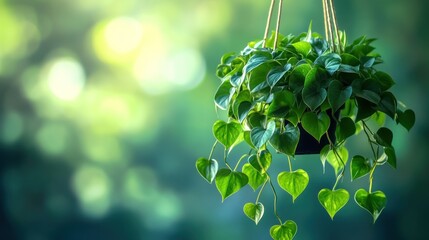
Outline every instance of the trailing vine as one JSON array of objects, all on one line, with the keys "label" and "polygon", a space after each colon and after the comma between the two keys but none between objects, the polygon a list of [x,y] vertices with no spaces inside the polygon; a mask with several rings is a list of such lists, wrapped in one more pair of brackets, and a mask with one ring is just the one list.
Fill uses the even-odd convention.
[{"label": "trailing vine", "polygon": [[[374,174],[376,169],[386,164],[396,168],[396,154],[392,144],[393,132],[384,124],[387,117],[409,130],[413,127],[415,120],[415,112],[400,105],[390,89],[395,83],[390,75],[376,69],[377,65],[383,62],[381,56],[373,52],[375,48],[371,45],[374,40],[363,36],[347,45],[345,33],[338,31],[332,0],[323,0],[323,5],[325,20],[326,39],[311,30],[311,24],[308,31],[297,36],[290,35],[284,36],[276,31],[268,39],[267,35],[274,2],[272,0],[264,40],[250,42],[240,53],[228,53],[222,56],[216,73],[221,81],[214,97],[216,107],[227,112],[227,120],[217,120],[213,126],[213,134],[216,139],[208,158],[199,158],[196,162],[196,167],[201,176],[210,183],[214,181],[223,201],[248,185],[255,191],[259,189],[254,202],[247,202],[243,208],[244,214],[257,224],[262,219],[265,209],[260,197],[268,185],[273,194],[274,213],[280,224],[271,227],[270,234],[273,239],[293,239],[297,231],[297,224],[291,220],[283,220],[277,210],[278,187],[291,196],[294,203],[310,183],[310,175],[303,169],[293,169],[291,158],[295,158],[297,154],[305,153],[303,148],[312,143],[301,140],[310,137],[319,149],[308,153],[319,153],[324,172],[326,161],[335,171],[335,181],[331,187],[321,189],[318,194],[318,201],[332,219],[349,201],[350,195],[348,190],[338,187],[349,165],[352,181],[368,176],[368,190],[360,189],[355,192],[354,199],[357,205],[369,212],[375,222],[387,204],[387,197],[381,190],[373,191]],[[362,133],[366,138],[372,156],[356,155],[350,158],[346,142],[349,138]],[[270,167],[273,160],[272,151],[285,156],[288,168],[280,172],[274,180],[270,173]],[[249,151],[244,153],[233,165],[229,158],[230,152],[242,141],[249,146]],[[223,167],[212,156],[218,142],[224,146]],[[280,16],[277,21],[277,30],[280,22]]]}]

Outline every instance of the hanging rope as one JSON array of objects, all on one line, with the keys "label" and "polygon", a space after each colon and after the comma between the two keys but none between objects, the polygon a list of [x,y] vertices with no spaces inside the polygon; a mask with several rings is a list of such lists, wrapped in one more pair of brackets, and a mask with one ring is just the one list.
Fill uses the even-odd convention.
[{"label": "hanging rope", "polygon": [[268,16],[265,30],[263,41],[263,46],[261,47],[265,48],[266,47],[266,43],[267,39],[270,26],[271,19],[272,15],[273,7],[274,9],[275,0],[272,0],[271,3]]},{"label": "hanging rope", "polygon": [[[267,20],[264,37],[263,42],[263,46],[261,47],[266,47],[267,37],[268,39],[268,33],[270,26],[270,24],[275,3],[275,0],[272,0],[271,3]],[[280,26],[281,18],[281,11],[283,3],[283,0],[280,0],[279,3],[277,20],[276,27],[274,44],[273,49],[275,50],[277,46],[279,30]]]},{"label": "hanging rope", "polygon": [[282,8],[283,0],[280,0],[279,5],[278,11],[278,15],[276,27],[275,37],[274,46],[274,50],[276,49],[278,38],[279,31],[281,18],[281,12]]},{"label": "hanging rope", "polygon": [[340,43],[340,37],[337,23],[337,19],[334,4],[334,0],[322,0],[324,17],[325,33],[327,42],[330,44],[332,50],[335,52],[341,53],[343,49],[342,50],[342,46]]}]

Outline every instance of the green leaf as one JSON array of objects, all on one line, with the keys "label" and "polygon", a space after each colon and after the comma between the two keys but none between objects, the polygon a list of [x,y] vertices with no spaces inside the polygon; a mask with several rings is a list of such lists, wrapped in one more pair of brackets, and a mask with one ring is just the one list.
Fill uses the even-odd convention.
[{"label": "green leaf", "polygon": [[328,213],[332,220],[336,214],[340,209],[346,205],[349,199],[349,193],[344,189],[333,190],[327,189],[323,189],[319,192],[318,197],[319,201]]},{"label": "green leaf", "polygon": [[251,72],[253,70],[263,64],[271,60],[272,60],[272,55],[268,52],[262,51],[258,51],[260,52],[255,52],[255,54],[249,59],[247,64],[244,66],[243,71],[243,75],[244,75]]},{"label": "green leaf", "polygon": [[232,105],[233,107],[233,112],[237,119],[239,119],[238,108],[239,110],[239,105],[243,102],[252,102],[252,97],[251,99],[250,91],[246,90],[240,91],[237,96],[236,96],[234,101]]},{"label": "green leaf", "polygon": [[294,202],[297,197],[304,191],[307,186],[309,182],[309,175],[304,170],[300,169],[297,170],[292,172],[289,172],[286,171],[279,173],[278,178],[277,178],[279,186],[287,192],[292,196]]},{"label": "green leaf", "polygon": [[341,58],[338,54],[334,53],[330,53],[325,55],[320,56],[316,59],[314,63],[323,67],[324,67],[329,74],[332,75],[338,70],[341,64]]},{"label": "green leaf", "polygon": [[357,110],[358,108],[356,119],[355,121],[357,122],[361,120],[365,119],[377,112],[376,107],[374,104],[364,99],[360,98],[356,98],[357,102]]},{"label": "green leaf", "polygon": [[300,137],[300,132],[299,128],[294,126],[290,124],[289,124],[285,126],[285,130],[282,134],[278,131],[275,132],[270,141],[271,145],[279,152],[286,154],[290,156],[294,156]]},{"label": "green leaf", "polygon": [[391,130],[387,128],[383,127],[379,129],[378,130],[374,135],[374,138],[378,144],[379,144],[385,147],[391,147],[392,145],[393,138],[393,134]]},{"label": "green leaf", "polygon": [[216,139],[226,147],[227,149],[231,147],[235,144],[240,140],[241,140],[243,132],[240,124],[235,122],[226,123],[225,121],[219,120],[214,123],[213,128],[213,133]]},{"label": "green leaf", "polygon": [[258,171],[249,163],[245,163],[242,168],[242,172],[247,175],[248,179],[248,184],[255,192],[257,188],[258,188],[268,180],[268,175],[264,173],[265,174],[263,174]]},{"label": "green leaf", "polygon": [[306,76],[304,86],[302,93],[303,99],[307,106],[313,111],[322,104],[325,100],[327,96],[327,91],[323,86],[327,79],[327,74],[321,69],[315,66]]},{"label": "green leaf", "polygon": [[348,150],[344,147],[342,146],[335,149],[330,150],[327,155],[327,159],[328,163],[332,166],[335,171],[335,175],[338,176],[339,172],[342,171],[346,164],[348,160]]},{"label": "green leaf", "polygon": [[390,75],[386,73],[381,71],[377,71],[374,75],[379,84],[380,84],[382,92],[383,91],[385,91],[391,88],[395,83],[391,76]]},{"label": "green leaf", "polygon": [[328,129],[330,124],[330,120],[329,117],[326,112],[321,112],[317,114],[313,112],[306,112],[302,117],[301,122],[304,129],[317,140],[320,141],[321,137],[326,133]]},{"label": "green leaf", "polygon": [[403,112],[399,111],[398,112],[397,122],[407,129],[409,131],[414,126],[415,122],[415,112],[410,109],[408,109]]},{"label": "green leaf", "polygon": [[337,141],[338,142],[340,142],[355,134],[356,130],[356,126],[354,122],[351,118],[347,117],[343,117],[337,126],[335,133]]},{"label": "green leaf", "polygon": [[359,66],[360,64],[360,63],[359,59],[352,55],[347,53],[342,53],[341,55],[342,63],[347,65],[354,66]]},{"label": "green leaf", "polygon": [[385,113],[393,119],[395,119],[395,116],[397,108],[397,103],[396,99],[392,93],[388,92],[384,92],[381,96],[381,99],[378,106],[380,111],[384,112]]},{"label": "green leaf", "polygon": [[377,219],[386,205],[387,201],[387,199],[384,193],[380,191],[372,192],[374,193],[369,193],[365,190],[363,189],[359,189],[355,194],[354,198],[355,198],[356,203],[361,207],[368,211],[373,217],[373,222],[375,223]]},{"label": "green leaf", "polygon": [[199,173],[204,179],[210,183],[212,183],[215,178],[216,174],[218,170],[218,164],[216,160],[214,159],[199,158],[196,162],[196,167]]},{"label": "green leaf", "polygon": [[216,186],[218,190],[222,197],[222,202],[227,198],[238,191],[248,183],[248,178],[246,174],[239,172],[232,171],[228,169],[220,169],[217,174],[215,180]]},{"label": "green leaf", "polygon": [[397,163],[395,149],[392,147],[386,147],[385,146],[384,151],[387,156],[387,161],[392,167],[396,169]]},{"label": "green leaf", "polygon": [[298,54],[300,54],[305,57],[309,54],[312,48],[311,44],[309,42],[301,41],[299,42],[293,43],[292,46],[294,47]]},{"label": "green leaf", "polygon": [[337,80],[333,80],[329,85],[328,92],[328,101],[334,112],[335,112],[351,97],[352,93],[352,87],[350,86],[344,87],[342,83],[341,82]]},{"label": "green leaf", "polygon": [[327,158],[327,156],[328,154],[331,149],[330,150],[330,145],[328,145],[330,144],[326,145],[321,149],[320,154],[320,158],[323,168],[323,173],[325,173],[325,166]]},{"label": "green leaf", "polygon": [[296,234],[297,230],[297,226],[295,222],[290,220],[287,220],[284,224],[280,225],[275,225],[270,228],[270,236],[275,240],[292,240]]},{"label": "green leaf", "polygon": [[274,97],[272,102],[270,103],[267,114],[269,116],[284,118],[286,115],[291,109],[295,103],[295,97],[293,93],[289,91],[285,90],[284,90],[274,94]]},{"label": "green leaf", "polygon": [[249,114],[247,118],[248,125],[250,125],[250,128],[261,127],[265,126],[266,122],[266,117],[265,115],[258,112],[253,112]]},{"label": "green leaf", "polygon": [[279,66],[272,69],[270,71],[268,74],[267,78],[267,82],[270,87],[273,88],[284,76],[292,67],[292,65],[291,64],[287,64],[284,66]]},{"label": "green leaf", "polygon": [[352,181],[359,178],[364,176],[368,174],[371,170],[371,164],[369,160],[364,158],[363,156],[357,155],[352,158],[350,167],[351,175],[351,179]]},{"label": "green leaf", "polygon": [[224,81],[219,87],[215,95],[215,102],[216,106],[223,110],[226,110],[232,97],[235,92],[235,88],[233,87],[229,81]]},{"label": "green leaf", "polygon": [[267,76],[272,67],[269,63],[266,63],[261,65],[256,69],[252,72],[250,74],[248,78],[248,87],[252,94],[253,93],[260,91],[265,88],[269,87],[267,80]]},{"label": "green leaf", "polygon": [[257,204],[251,203],[246,203],[243,208],[243,211],[247,217],[254,221],[256,226],[263,216],[264,212],[264,207],[262,203],[258,202]]},{"label": "green leaf", "polygon": [[260,127],[256,127],[251,130],[251,140],[255,147],[256,147],[259,149],[268,142],[274,133],[276,126],[275,121],[271,121],[267,123],[267,127],[265,128]]},{"label": "green leaf", "polygon": [[237,112],[238,116],[238,121],[239,119],[240,123],[244,121],[244,120],[247,116],[250,111],[253,107],[252,103],[247,101],[244,101],[239,104]]},{"label": "green leaf", "polygon": [[289,79],[289,84],[294,93],[298,93],[299,92],[303,89],[305,81],[306,76],[310,71],[312,68],[310,64],[302,64],[300,65],[295,67],[294,69],[291,73]]},{"label": "green leaf", "polygon": [[249,155],[248,161],[258,172],[262,173],[262,174],[266,172],[270,166],[272,162],[272,157],[271,153],[267,150],[260,151],[257,155],[253,154],[250,157]]}]

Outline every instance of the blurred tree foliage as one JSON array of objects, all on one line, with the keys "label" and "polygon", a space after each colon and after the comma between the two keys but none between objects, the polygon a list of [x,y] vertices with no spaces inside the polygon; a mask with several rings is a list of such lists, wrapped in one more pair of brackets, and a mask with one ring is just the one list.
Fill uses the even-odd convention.
[{"label": "blurred tree foliage", "polygon": [[[220,201],[212,200],[216,190],[205,187],[194,168],[194,161],[209,149],[213,139],[209,130],[216,115],[211,100],[218,83],[213,74],[221,53],[240,50],[249,40],[261,38],[269,1],[251,0],[185,0],[181,1],[155,0],[94,1],[78,0],[0,0],[0,235],[2,239],[65,239],[69,240],[94,239],[269,239],[267,232],[258,230],[239,210],[243,200],[234,196],[220,209]],[[332,239],[335,230],[335,238],[360,239],[424,239],[423,224],[427,224],[429,194],[420,187],[429,184],[426,174],[427,164],[428,104],[429,75],[426,70],[429,63],[429,30],[426,26],[428,3],[422,0],[376,1],[364,0],[336,1],[340,27],[348,32],[350,39],[363,34],[378,38],[376,47],[386,60],[386,71],[393,73],[397,85],[393,90],[416,111],[417,123],[410,136],[401,139],[401,129],[395,133],[398,156],[398,171],[387,170],[376,176],[392,198],[375,226],[368,221],[352,220],[369,216],[350,206],[332,223],[316,201],[296,203],[299,212],[292,212],[285,203],[279,211],[290,211],[302,228],[312,230],[300,233],[303,239]],[[305,0],[286,3],[281,32],[297,34],[304,31],[311,19],[315,30],[322,32],[321,1]],[[297,159],[297,166],[313,160],[311,156]],[[310,188],[318,189],[324,184],[316,179]],[[274,223],[262,220],[259,224],[267,228]],[[313,174],[323,174],[318,167]]]}]

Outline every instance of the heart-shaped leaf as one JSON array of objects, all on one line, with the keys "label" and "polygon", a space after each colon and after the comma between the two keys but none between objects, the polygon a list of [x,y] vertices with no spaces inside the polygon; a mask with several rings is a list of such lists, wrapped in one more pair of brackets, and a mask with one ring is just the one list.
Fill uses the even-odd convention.
[{"label": "heart-shaped leaf", "polygon": [[368,211],[373,217],[374,224],[375,222],[385,207],[387,202],[387,199],[384,193],[380,191],[372,192],[374,193],[369,193],[365,190],[363,189],[359,189],[355,194],[354,198],[355,198],[356,203],[361,207]]},{"label": "heart-shaped leaf", "polygon": [[289,91],[285,90],[283,90],[279,92],[274,94],[274,97],[272,102],[270,103],[267,114],[269,116],[284,118],[286,115],[291,109],[294,106],[295,102],[295,97],[293,93]]},{"label": "heart-shaped leaf", "polygon": [[299,128],[294,126],[290,124],[287,124],[285,130],[283,133],[279,133],[279,131],[276,131],[270,141],[271,145],[279,152],[292,156],[294,156],[300,137],[300,132]]},{"label": "heart-shaped leaf", "polygon": [[242,123],[247,116],[250,111],[253,107],[252,103],[247,101],[244,101],[240,103],[237,111],[238,119]]},{"label": "heart-shaped leaf", "polygon": [[352,181],[359,178],[364,176],[368,174],[371,170],[371,164],[369,160],[364,158],[363,156],[357,155],[352,158],[350,168],[351,173],[351,177]]},{"label": "heart-shaped leaf", "polygon": [[243,187],[248,183],[248,178],[246,174],[239,172],[232,171],[228,169],[220,169],[216,175],[215,181],[216,185],[217,188],[222,197],[222,202],[228,197],[240,190]]},{"label": "heart-shaped leaf", "polygon": [[391,147],[392,145],[393,138],[393,134],[391,130],[387,128],[383,127],[382,126],[374,135],[374,137],[377,143],[385,147]]},{"label": "heart-shaped leaf", "polygon": [[290,220],[287,220],[284,224],[280,225],[275,225],[270,228],[270,236],[275,240],[292,240],[296,234],[297,230],[297,226],[295,222]]},{"label": "heart-shaped leaf", "polygon": [[349,199],[349,193],[344,189],[331,190],[329,189],[323,189],[319,192],[318,197],[319,201],[328,213],[330,215],[331,219],[333,219],[335,215],[340,209],[346,205]]},{"label": "heart-shaped leaf", "polygon": [[341,82],[337,80],[333,80],[329,85],[328,92],[328,101],[334,112],[335,112],[351,97],[352,93],[352,87],[350,86],[344,87],[342,83]]},{"label": "heart-shaped leaf", "polygon": [[352,119],[348,117],[345,117],[341,119],[339,124],[337,126],[335,133],[336,137],[338,142],[340,142],[347,139],[349,137],[356,133],[356,127],[355,123]]},{"label": "heart-shaped leaf", "polygon": [[410,109],[408,109],[403,112],[399,111],[398,112],[397,122],[407,129],[409,131],[414,126],[415,122],[415,112]]},{"label": "heart-shaped leaf", "polygon": [[233,87],[229,81],[224,81],[219,87],[217,90],[214,98],[216,106],[223,110],[226,110],[232,97],[235,92],[235,88]]},{"label": "heart-shaped leaf", "polygon": [[263,216],[264,212],[264,207],[262,203],[259,202],[255,204],[253,203],[246,203],[243,208],[243,211],[247,217],[254,221],[256,225],[257,225],[260,220]]},{"label": "heart-shaped leaf", "polygon": [[268,178],[268,175],[265,173],[263,174],[258,171],[249,163],[245,163],[242,168],[242,172],[247,175],[248,179],[248,183],[251,188],[255,191],[256,191],[256,189],[266,182]]},{"label": "heart-shaped leaf", "polygon": [[292,68],[292,66],[291,64],[287,64],[284,66],[279,66],[272,69],[271,69],[269,73],[268,72],[267,81],[268,85],[272,88],[277,84],[277,82],[281,80],[287,72],[288,71]]},{"label": "heart-shaped leaf", "polygon": [[289,82],[290,86],[294,93],[298,93],[299,92],[303,89],[305,80],[305,78],[308,73],[312,68],[310,64],[302,64],[297,66],[296,66],[292,72],[289,78]]},{"label": "heart-shaped leaf", "polygon": [[287,192],[292,196],[294,202],[297,197],[304,191],[307,186],[309,182],[309,175],[304,170],[300,169],[297,170],[292,172],[283,172],[279,173],[278,178],[277,178],[279,186]]},{"label": "heart-shaped leaf", "polygon": [[387,161],[392,167],[396,169],[397,163],[395,149],[392,147],[386,147],[385,146],[384,151],[387,157]]},{"label": "heart-shaped leaf", "polygon": [[199,158],[196,162],[196,167],[200,175],[210,183],[212,183],[215,177],[218,170],[218,164],[216,160],[214,159]]},{"label": "heart-shaped leaf", "polygon": [[300,42],[293,43],[292,45],[295,49],[298,54],[300,54],[305,57],[306,56],[309,54],[312,48],[311,44],[308,42],[302,41],[298,41]]},{"label": "heart-shaped leaf", "polygon": [[341,146],[341,147],[334,149],[330,150],[327,155],[327,160],[330,165],[334,168],[335,172],[335,173],[338,177],[339,172],[342,171],[346,164],[348,160],[348,151],[345,147]]},{"label": "heart-shaped leaf", "polygon": [[392,87],[395,83],[391,76],[390,75],[386,73],[381,71],[377,71],[374,75],[376,78],[378,82],[381,87],[382,90],[385,91]]},{"label": "heart-shaped leaf", "polygon": [[267,127],[266,128],[260,127],[256,127],[251,130],[251,140],[254,146],[258,148],[258,149],[268,142],[274,133],[276,126],[275,122],[273,121],[271,121],[267,123]]},{"label": "heart-shaped leaf", "polygon": [[315,66],[306,76],[304,86],[302,93],[303,100],[308,107],[313,111],[322,104],[325,100],[328,94],[326,89],[323,85],[327,80],[327,74],[321,69]]},{"label": "heart-shaped leaf", "polygon": [[237,119],[239,118],[238,110],[241,103],[244,102],[251,102],[252,100],[250,93],[250,91],[246,90],[240,91],[237,96],[236,96],[234,101],[232,105],[233,112]]},{"label": "heart-shaped leaf", "polygon": [[320,154],[320,158],[323,168],[323,173],[325,173],[325,166],[327,158],[327,156],[329,152],[331,149],[329,144],[327,145],[326,145],[321,149]]},{"label": "heart-shaped leaf", "polygon": [[317,114],[313,112],[307,112],[305,113],[304,113],[301,120],[302,126],[305,130],[317,140],[320,141],[320,138],[326,133],[328,129],[330,124],[330,120],[329,117],[326,112],[321,112]]},{"label": "heart-shaped leaf", "polygon": [[248,62],[243,68],[243,75],[249,73],[254,69],[265,63],[270,61],[271,59],[272,61],[272,55],[268,52],[262,51],[258,51],[260,52],[257,52],[250,58]]},{"label": "heart-shaped leaf", "polygon": [[384,112],[385,113],[393,119],[395,119],[395,116],[397,108],[397,101],[393,94],[390,92],[385,92],[381,95],[381,99],[378,105],[380,111]]},{"label": "heart-shaped leaf", "polygon": [[243,132],[240,124],[235,122],[226,123],[225,121],[219,120],[214,123],[213,128],[213,133],[216,139],[226,147],[224,148],[229,148],[235,144],[236,144],[236,142],[240,140]]},{"label": "heart-shaped leaf", "polygon": [[264,150],[262,151],[256,155],[255,154],[251,155],[248,159],[248,161],[257,171],[261,173],[265,173],[268,169],[270,166],[272,161],[272,157],[271,153],[267,150]]},{"label": "heart-shaped leaf", "polygon": [[314,63],[321,66],[325,68],[330,75],[333,75],[339,68],[341,64],[341,58],[338,54],[334,53],[330,53],[328,54],[319,56],[315,61]]}]

